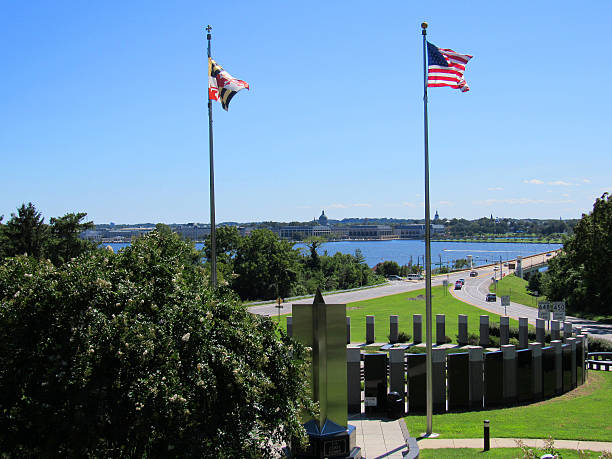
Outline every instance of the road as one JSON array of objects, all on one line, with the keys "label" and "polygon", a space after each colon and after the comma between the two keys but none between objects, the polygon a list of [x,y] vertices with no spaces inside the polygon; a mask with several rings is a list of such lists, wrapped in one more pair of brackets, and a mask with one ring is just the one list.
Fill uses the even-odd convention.
[{"label": "road", "polygon": [[[470,277],[470,270],[459,271],[450,274],[432,277],[432,286],[442,285],[444,280],[448,281],[449,291],[458,299],[486,311],[504,315],[504,310],[499,297],[496,302],[486,302],[485,298],[493,276],[499,277],[499,264],[473,268],[479,275],[475,277]],[[399,281],[391,281],[381,286],[367,289],[323,295],[325,302],[331,304],[343,304],[417,290],[425,288],[425,281],[414,281],[403,280]],[[565,318],[575,326],[580,326],[585,333],[612,341],[612,325],[599,323],[574,317],[569,316]],[[280,309],[273,303],[254,306],[248,308],[251,313],[269,316],[279,314],[291,314],[291,304],[299,304],[312,303],[312,298],[307,298],[282,304]],[[537,309],[511,302],[507,309],[507,315],[512,318],[527,317],[530,323],[534,325],[537,317]],[[538,254],[523,258],[523,268],[540,263],[544,260],[545,254]],[[454,290],[455,281],[461,278],[465,279],[465,286],[460,290]],[[506,266],[500,267],[504,276],[512,271]]]}]

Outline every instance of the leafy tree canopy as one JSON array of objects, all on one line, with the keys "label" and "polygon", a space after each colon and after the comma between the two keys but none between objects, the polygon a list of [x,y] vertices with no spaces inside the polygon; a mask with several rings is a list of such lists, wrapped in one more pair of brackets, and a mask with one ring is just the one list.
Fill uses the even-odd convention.
[{"label": "leafy tree canopy", "polygon": [[231,292],[212,293],[200,261],[200,253],[174,233],[154,231],[116,254],[106,250],[96,250],[56,267],[48,261],[25,257],[7,258],[0,266],[0,442],[4,454],[14,457],[271,457],[271,446],[303,434],[299,415],[303,407],[313,410],[304,381],[304,348],[280,331],[270,320],[249,314]]},{"label": "leafy tree canopy", "polygon": [[546,296],[552,300],[565,300],[570,310],[591,313],[603,313],[610,314],[612,310],[612,237],[612,199],[608,193],[604,193],[594,204],[593,211],[588,214],[583,214],[582,219],[576,224],[573,235],[564,244],[563,252],[559,255],[550,260],[548,270],[543,277],[542,282]]}]

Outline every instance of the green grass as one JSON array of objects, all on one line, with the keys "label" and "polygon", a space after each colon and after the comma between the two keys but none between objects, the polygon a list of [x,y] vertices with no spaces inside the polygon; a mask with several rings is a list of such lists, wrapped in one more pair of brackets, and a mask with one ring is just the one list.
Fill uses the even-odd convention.
[{"label": "green grass", "polygon": [[509,295],[511,301],[531,307],[537,308],[537,301],[545,301],[547,300],[545,296],[536,297],[528,292],[527,289],[528,282],[514,275],[504,276],[497,284],[496,288],[494,283],[489,287],[489,291],[496,293],[498,297],[502,296]]},{"label": "green grass", "polygon": [[[413,314],[419,314],[423,315],[423,340],[425,340],[425,289],[356,302],[347,304],[347,316],[351,316],[351,342],[365,342],[365,323],[367,315],[375,315],[375,342],[386,342],[389,331],[389,315],[399,315],[399,330],[409,334],[413,337]],[[480,315],[489,315],[491,322],[499,322],[499,315],[485,311],[455,299],[443,286],[432,287],[432,316],[433,324],[432,329],[433,337],[435,341],[435,314],[446,314],[445,334],[456,343],[456,336],[458,332],[458,314],[468,314],[468,333],[479,334]],[[510,326],[518,327],[518,322],[511,319]],[[416,299],[419,295],[423,299]]]},{"label": "green grass", "polygon": [[[420,449],[419,458],[426,459],[455,459],[459,458],[463,459],[482,458],[492,459],[501,458],[505,459],[512,458],[522,458],[523,454],[520,448],[494,448],[486,452],[479,449],[459,448],[446,448],[442,449]],[[599,458],[602,453],[590,451],[583,451],[583,457],[577,450],[561,449],[557,450],[563,459],[568,459]],[[543,449],[533,449],[541,453],[536,457],[540,457],[545,453]]]},{"label": "green grass", "polygon": [[[347,316],[351,317],[351,341],[357,343],[365,342],[365,323],[367,315],[375,315],[375,342],[387,342],[389,331],[389,315],[399,315],[399,330],[413,336],[413,314],[419,314],[423,315],[423,325],[422,329],[423,341],[425,340],[425,290],[414,291],[372,299],[347,304]],[[458,330],[458,314],[468,314],[468,333],[479,334],[480,315],[489,315],[490,323],[499,322],[499,315],[485,311],[455,299],[443,286],[432,287],[432,316],[433,324],[432,329],[433,337],[435,341],[435,314],[446,314],[445,335],[449,337],[456,343]],[[281,328],[286,329],[286,315],[281,315]],[[510,326],[518,327],[518,321],[511,319]],[[276,322],[279,316],[275,315],[270,318]]]},{"label": "green grass", "polygon": [[[610,420],[610,409],[612,405],[612,372],[604,372],[590,371],[587,383],[561,396],[538,403],[524,406],[475,412],[449,413],[433,416],[433,431],[441,434],[439,438],[482,438],[483,420],[488,419],[491,424],[491,437],[532,438],[547,438],[551,436],[556,439],[604,441],[612,441],[612,424]],[[408,416],[404,418],[411,436],[426,431],[426,416]]]}]

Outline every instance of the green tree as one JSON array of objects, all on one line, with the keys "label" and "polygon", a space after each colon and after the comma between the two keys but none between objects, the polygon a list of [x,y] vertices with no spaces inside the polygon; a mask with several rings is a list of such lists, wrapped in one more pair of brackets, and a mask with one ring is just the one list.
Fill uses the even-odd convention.
[{"label": "green tree", "polygon": [[320,237],[313,237],[306,238],[305,242],[310,252],[310,257],[307,262],[307,266],[311,269],[315,270],[320,269],[320,260],[319,255],[317,251],[320,246],[325,242],[324,238]]},{"label": "green tree", "polygon": [[376,265],[376,273],[385,277],[392,275],[400,275],[400,267],[398,263],[394,261],[385,261]]},{"label": "green tree", "polygon": [[17,210],[17,214],[11,212],[11,219],[3,226],[2,235],[2,246],[0,249],[2,256],[9,257],[26,254],[38,258],[43,257],[45,247],[48,241],[48,228],[40,212],[39,213],[30,201],[27,206],[23,204]]},{"label": "green tree", "polygon": [[249,313],[231,292],[211,291],[200,261],[201,254],[175,234],[153,231],[118,253],[100,250],[55,268],[50,262],[29,257],[12,257],[0,265],[0,444],[6,457],[272,457],[272,446],[305,435],[300,420],[301,409],[313,410],[304,373],[306,350],[267,319]]},{"label": "green tree", "polygon": [[[238,249],[242,241],[242,238],[237,228],[233,226],[223,226],[216,229],[215,239],[217,271],[218,278],[220,283],[225,283],[230,282],[233,272],[233,262]],[[211,238],[209,234],[205,240],[203,252],[207,260],[210,260],[212,252],[211,247]]]},{"label": "green tree", "polygon": [[541,292],[541,286],[542,274],[539,272],[533,272],[529,277],[528,281],[527,290],[533,293],[534,292]]},{"label": "green tree", "polygon": [[565,300],[569,310],[576,312],[580,311],[588,313],[607,314],[612,313],[612,255],[612,199],[608,193],[604,193],[594,204],[592,213],[582,215],[581,220],[575,225],[573,235],[565,241],[562,253],[549,261],[549,269],[545,274],[542,281],[544,293],[551,300]]},{"label": "green tree", "polygon": [[49,232],[48,247],[46,251],[49,257],[54,264],[58,265],[84,253],[95,249],[97,244],[79,238],[79,234],[85,230],[94,228],[93,221],[81,222],[88,214],[81,211],[81,213],[69,213],[61,217],[50,219]]},{"label": "green tree", "polygon": [[293,248],[291,243],[281,239],[271,231],[266,229],[256,229],[249,236],[244,238],[237,250],[234,262],[234,270],[236,277],[231,284],[242,299],[273,299],[278,296],[283,297],[289,296],[297,278],[299,252]]}]

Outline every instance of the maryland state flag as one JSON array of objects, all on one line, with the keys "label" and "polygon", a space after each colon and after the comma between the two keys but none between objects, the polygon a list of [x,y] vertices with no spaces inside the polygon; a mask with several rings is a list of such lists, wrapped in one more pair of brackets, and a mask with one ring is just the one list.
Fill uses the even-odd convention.
[{"label": "maryland state flag", "polygon": [[228,110],[228,107],[231,100],[237,92],[244,88],[249,89],[249,84],[242,80],[236,79],[233,77],[212,59],[210,57],[208,62],[209,88],[209,100],[216,100],[221,102],[223,109]]}]

